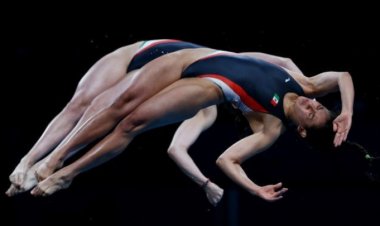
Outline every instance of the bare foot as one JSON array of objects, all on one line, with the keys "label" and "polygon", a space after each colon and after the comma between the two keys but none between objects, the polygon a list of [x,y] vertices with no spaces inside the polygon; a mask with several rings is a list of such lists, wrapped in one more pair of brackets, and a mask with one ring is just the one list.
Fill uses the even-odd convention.
[{"label": "bare foot", "polygon": [[42,161],[39,162],[34,165],[34,166],[29,169],[25,175],[24,181],[23,182],[20,186],[16,186],[13,184],[11,184],[10,188],[7,190],[6,195],[10,197],[28,191],[38,184],[38,182],[35,175],[35,171],[42,162]]},{"label": "bare foot", "polygon": [[8,197],[11,197],[18,194],[22,192],[20,188],[18,188],[13,184],[11,184],[9,188],[5,193]]},{"label": "bare foot", "polygon": [[42,181],[44,180],[54,173],[56,169],[60,168],[61,166],[61,164],[52,164],[48,161],[50,160],[46,160],[41,164],[40,165],[35,172],[36,175],[35,175],[38,181]]},{"label": "bare foot", "polygon": [[72,179],[68,179],[68,178],[62,175],[64,174],[60,172],[56,172],[58,173],[53,174],[38,184],[31,192],[32,195],[37,196],[46,196],[51,195],[56,192],[60,190],[65,189],[69,187],[72,181]]},{"label": "bare foot", "polygon": [[30,167],[30,164],[28,164],[26,159],[24,158],[23,158],[16,167],[9,177],[10,182],[17,188],[21,186],[23,184],[26,177],[26,174]]}]

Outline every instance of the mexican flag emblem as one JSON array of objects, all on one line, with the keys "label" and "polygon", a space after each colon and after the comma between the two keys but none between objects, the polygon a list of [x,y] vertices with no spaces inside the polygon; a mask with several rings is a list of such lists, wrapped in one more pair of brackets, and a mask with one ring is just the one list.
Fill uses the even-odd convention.
[{"label": "mexican flag emblem", "polygon": [[276,94],[275,93],[270,103],[271,103],[275,108],[278,103],[279,101],[279,96]]}]

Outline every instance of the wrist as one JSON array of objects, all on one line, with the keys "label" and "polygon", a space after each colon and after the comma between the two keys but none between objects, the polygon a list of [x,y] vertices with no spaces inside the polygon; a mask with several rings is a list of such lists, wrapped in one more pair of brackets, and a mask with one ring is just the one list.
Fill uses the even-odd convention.
[{"label": "wrist", "polygon": [[254,195],[259,196],[260,191],[261,187],[260,186],[256,186],[256,187],[251,189],[250,192],[250,193]]},{"label": "wrist", "polygon": [[204,190],[208,185],[210,183],[210,179],[208,178],[207,177],[206,181],[205,181],[201,184],[201,188]]},{"label": "wrist", "polygon": [[341,113],[341,114],[345,114],[351,116],[353,115],[353,111],[352,110],[344,109],[343,109]]}]

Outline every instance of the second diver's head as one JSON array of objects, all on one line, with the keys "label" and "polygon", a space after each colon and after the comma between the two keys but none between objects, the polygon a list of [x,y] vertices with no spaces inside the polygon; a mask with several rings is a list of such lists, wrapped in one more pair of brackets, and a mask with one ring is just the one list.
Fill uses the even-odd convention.
[{"label": "second diver's head", "polygon": [[[289,99],[291,100],[289,106],[288,117],[292,122],[295,126],[298,133],[302,138],[310,138],[309,134],[314,136],[314,133],[325,133],[324,136],[328,132],[332,136],[334,135],[333,126],[333,121],[336,117],[334,113],[327,109],[326,107],[316,100],[302,96],[295,95],[291,95]],[[330,135],[328,139],[333,145],[333,140],[330,140]]]},{"label": "second diver's head", "polygon": [[328,109],[319,102],[314,99],[311,99],[303,96],[299,96],[295,98],[292,108],[292,113],[291,118],[293,122],[297,125],[297,130],[300,132],[304,132],[310,128],[320,128],[325,126],[327,122],[331,120],[332,114]]},{"label": "second diver's head", "polygon": [[303,96],[296,96],[292,102],[290,118],[295,125],[298,133],[301,138],[305,138],[306,141],[313,146],[325,149],[334,147],[333,142],[335,135],[333,128],[333,122],[337,115],[336,113],[331,111],[324,106],[319,102],[317,100],[308,98]]}]

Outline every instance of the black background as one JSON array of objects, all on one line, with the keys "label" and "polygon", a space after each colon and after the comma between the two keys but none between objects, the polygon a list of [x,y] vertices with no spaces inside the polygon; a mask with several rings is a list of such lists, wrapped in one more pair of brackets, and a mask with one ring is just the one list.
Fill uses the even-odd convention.
[{"label": "black background", "polygon": [[[10,199],[1,194],[3,213],[9,225],[60,225],[74,224],[89,225],[276,225],[323,225],[327,224],[346,225],[376,225],[380,198],[379,185],[366,181],[359,157],[349,153],[322,153],[309,149],[291,133],[287,133],[269,150],[247,161],[243,166],[251,178],[259,184],[282,182],[290,189],[282,201],[274,203],[266,203],[235,186],[215,166],[216,157],[244,134],[241,123],[237,125],[229,113],[221,112],[215,125],[202,135],[190,152],[204,173],[225,189],[225,195],[219,206],[214,208],[209,205],[203,192],[184,175],[167,156],[166,151],[177,124],[154,130],[138,137],[124,153],[115,159],[78,177],[68,189],[46,198],[37,198],[24,194]],[[349,139],[359,142],[374,154],[379,154],[378,140],[380,136],[379,109],[380,104],[379,61],[380,41],[375,28],[349,27],[336,26],[328,29],[304,26],[304,29],[268,28],[243,30],[205,31],[190,29],[164,31],[157,29],[147,29],[139,32],[122,29],[117,30],[89,28],[78,31],[31,32],[30,30],[4,34],[4,68],[2,76],[2,121],[1,132],[3,160],[0,182],[2,192],[8,187],[8,176],[21,158],[35,142],[50,121],[70,99],[80,78],[97,59],[118,47],[140,40],[163,38],[182,39],[215,48],[233,51],[259,51],[292,58],[307,76],[328,70],[349,71],[353,78],[356,92],[353,124]],[[333,108],[338,107],[339,95],[332,95],[320,100]]]}]

